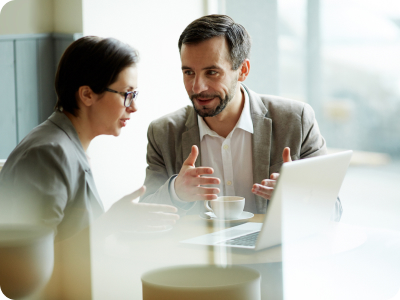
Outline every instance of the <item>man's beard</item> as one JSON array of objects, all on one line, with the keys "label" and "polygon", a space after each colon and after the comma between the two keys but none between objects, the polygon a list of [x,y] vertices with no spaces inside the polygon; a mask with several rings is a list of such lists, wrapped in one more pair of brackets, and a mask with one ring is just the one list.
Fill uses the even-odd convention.
[{"label": "man's beard", "polygon": [[[190,96],[194,109],[199,116],[204,117],[212,117],[217,115],[223,111],[227,105],[233,98],[234,97],[237,85],[237,80],[236,80],[234,81],[233,81],[224,99],[218,94],[208,94],[206,93],[194,94]],[[207,108],[203,106],[199,108],[195,106],[194,99],[199,98],[199,97],[208,99],[219,98],[220,100],[219,104],[214,108]]]}]

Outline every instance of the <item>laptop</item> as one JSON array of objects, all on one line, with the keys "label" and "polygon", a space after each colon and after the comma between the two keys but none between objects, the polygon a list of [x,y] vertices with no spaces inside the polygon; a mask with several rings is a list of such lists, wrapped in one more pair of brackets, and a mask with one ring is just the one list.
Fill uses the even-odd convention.
[{"label": "laptop", "polygon": [[332,219],[336,200],[352,155],[352,150],[343,152],[295,161],[283,164],[280,173],[274,192],[269,202],[263,223],[250,222],[212,233],[181,241],[180,243],[221,246],[259,250],[289,242],[295,241],[322,231],[327,227]]}]

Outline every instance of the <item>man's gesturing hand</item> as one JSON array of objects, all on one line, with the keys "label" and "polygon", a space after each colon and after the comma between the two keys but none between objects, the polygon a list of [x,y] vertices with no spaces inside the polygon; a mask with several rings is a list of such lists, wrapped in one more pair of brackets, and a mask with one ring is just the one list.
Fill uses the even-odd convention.
[{"label": "man's gesturing hand", "polygon": [[[253,193],[266,199],[270,199],[272,195],[277,180],[279,176],[279,173],[273,173],[270,175],[270,179],[266,179],[262,180],[261,184],[254,184],[252,190]],[[285,147],[282,154],[283,161],[284,163],[292,161],[290,155],[290,147]]]},{"label": "man's gesturing hand", "polygon": [[211,187],[203,187],[200,185],[208,185],[219,184],[220,182],[219,178],[207,177],[201,177],[201,175],[209,175],[214,173],[213,169],[209,167],[195,167],[195,162],[198,156],[199,151],[196,145],[192,145],[191,152],[188,157],[185,161],[178,175],[175,180],[174,188],[177,195],[181,200],[189,202],[200,200],[212,200],[217,198],[217,194],[221,191],[217,188]]}]

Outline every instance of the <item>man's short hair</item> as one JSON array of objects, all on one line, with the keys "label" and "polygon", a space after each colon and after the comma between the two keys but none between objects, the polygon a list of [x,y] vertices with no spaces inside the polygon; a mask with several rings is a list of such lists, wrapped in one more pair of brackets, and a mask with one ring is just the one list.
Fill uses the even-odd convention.
[{"label": "man's short hair", "polygon": [[58,97],[55,109],[59,111],[64,110],[76,116],[76,113],[79,108],[77,100],[75,95],[81,86],[89,86],[95,94],[102,94],[108,86],[115,82],[118,78],[119,73],[126,68],[134,65],[139,61],[138,53],[134,48],[114,38],[102,38],[94,36],[86,36],[75,41],[66,49],[60,60],[56,74],[55,83],[55,89]]},{"label": "man's short hair", "polygon": [[241,65],[245,59],[249,57],[251,45],[251,40],[250,36],[246,30],[242,25],[235,23],[233,19],[225,15],[214,14],[214,15],[203,16],[189,24],[182,33],[179,39],[178,46],[180,51],[183,44],[195,44],[213,38],[213,37],[224,36],[228,44],[231,63],[232,63],[232,69],[237,70]]}]

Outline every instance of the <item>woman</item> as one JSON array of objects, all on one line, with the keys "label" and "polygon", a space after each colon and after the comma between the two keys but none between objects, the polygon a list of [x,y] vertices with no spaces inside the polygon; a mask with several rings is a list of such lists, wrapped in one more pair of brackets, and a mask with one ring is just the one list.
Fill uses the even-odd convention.
[{"label": "woman", "polygon": [[86,153],[91,141],[97,136],[104,134],[118,136],[132,114],[137,110],[135,102],[138,95],[137,88],[137,68],[138,54],[133,48],[115,39],[104,39],[92,36],[79,39],[70,45],[61,58],[56,75],[55,87],[58,98],[55,112],[43,123],[31,131],[11,153],[0,174],[0,223],[19,223],[40,224],[52,227],[56,233],[55,240],[63,240],[74,235],[86,228],[91,224],[110,231],[125,229],[156,229],[167,224],[172,224],[179,218],[174,207],[170,206],[136,204],[131,202],[145,191],[143,187],[117,202],[105,213],[95,185]]}]

